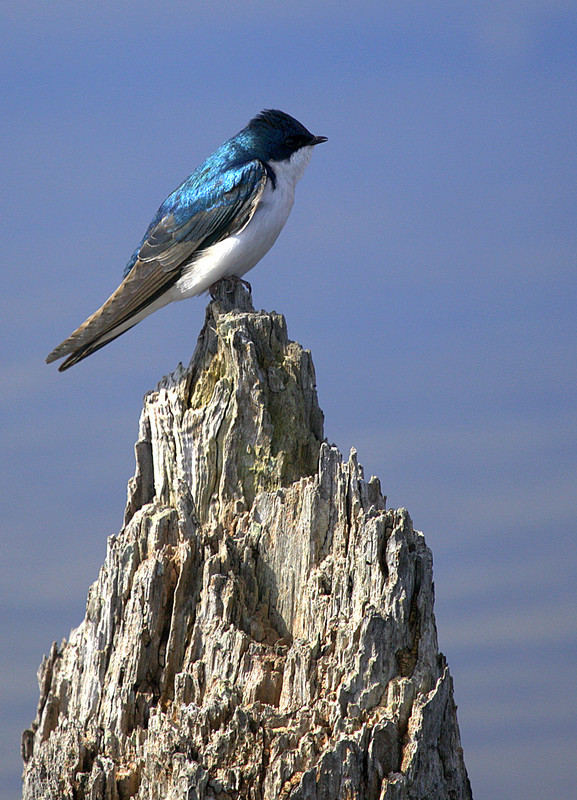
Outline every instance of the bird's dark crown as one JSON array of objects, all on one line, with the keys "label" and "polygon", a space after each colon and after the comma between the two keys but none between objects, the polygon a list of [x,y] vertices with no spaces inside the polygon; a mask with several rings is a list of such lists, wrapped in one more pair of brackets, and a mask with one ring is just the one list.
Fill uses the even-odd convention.
[{"label": "bird's dark crown", "polygon": [[248,124],[235,138],[247,144],[251,149],[262,150],[262,157],[266,159],[279,160],[287,159],[301,147],[313,145],[325,140],[324,137],[317,137],[312,134],[298,121],[285,112],[274,109],[266,109],[253,118]]}]

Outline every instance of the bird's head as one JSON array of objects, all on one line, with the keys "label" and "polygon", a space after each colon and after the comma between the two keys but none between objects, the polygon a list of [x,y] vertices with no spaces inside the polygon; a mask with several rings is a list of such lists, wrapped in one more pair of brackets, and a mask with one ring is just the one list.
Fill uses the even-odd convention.
[{"label": "bird's head", "polygon": [[254,152],[256,156],[263,160],[276,162],[290,160],[293,155],[303,148],[311,148],[316,145],[327,141],[327,137],[313,135],[299,122],[288,114],[279,110],[264,110],[252,119],[239,135]]}]

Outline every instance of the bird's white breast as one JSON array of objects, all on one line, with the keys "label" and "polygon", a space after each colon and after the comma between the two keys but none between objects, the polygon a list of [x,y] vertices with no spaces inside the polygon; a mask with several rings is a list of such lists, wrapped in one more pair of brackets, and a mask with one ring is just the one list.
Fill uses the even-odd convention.
[{"label": "bird's white breast", "polygon": [[261,198],[253,216],[248,224],[238,233],[214,244],[200,255],[183,274],[169,293],[168,301],[182,299],[199,294],[206,290],[214,283],[222,278],[234,275],[240,277],[254,267],[273,245],[287,220],[293,204],[295,187],[310,160],[313,147],[300,148],[289,160],[270,163],[275,175],[275,187],[272,186],[272,179],[268,179]]}]

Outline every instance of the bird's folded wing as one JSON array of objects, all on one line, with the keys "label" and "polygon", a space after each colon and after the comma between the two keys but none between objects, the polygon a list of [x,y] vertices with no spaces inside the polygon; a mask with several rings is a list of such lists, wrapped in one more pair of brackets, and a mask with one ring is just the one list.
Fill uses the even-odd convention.
[{"label": "bird's folded wing", "polygon": [[50,353],[46,360],[48,364],[72,352],[73,356],[61,368],[70,366],[130,327],[131,320],[150,305],[178,280],[184,266],[194,260],[194,256],[216,242],[241,231],[250,221],[266,185],[267,175],[264,165],[257,160],[230,170],[199,187],[183,185],[160,207],[167,212],[149,229],[134,264],[120,285],[106,302],[63,342]]},{"label": "bird's folded wing", "polygon": [[170,271],[178,266],[199,248],[203,249],[218,241],[241,231],[251,219],[266,184],[267,172],[262,162],[255,160],[241,166],[230,169],[207,180],[205,176],[184,184],[170,196],[162,207],[166,212],[158,222],[150,228],[138,254],[138,260],[145,262],[154,261],[166,271]]}]

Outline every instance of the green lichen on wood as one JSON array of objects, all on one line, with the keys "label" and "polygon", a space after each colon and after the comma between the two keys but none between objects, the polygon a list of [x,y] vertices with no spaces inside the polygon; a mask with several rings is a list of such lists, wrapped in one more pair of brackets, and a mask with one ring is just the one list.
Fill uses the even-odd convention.
[{"label": "green lichen on wood", "polygon": [[221,453],[234,431],[234,457],[237,485],[246,501],[251,503],[259,491],[273,491],[313,474],[317,468],[319,450],[322,439],[322,419],[311,378],[314,374],[310,355],[297,344],[288,339],[284,317],[277,314],[234,312],[214,315],[211,346],[206,348],[191,382],[188,405],[192,412],[218,405],[219,397],[226,397],[228,404],[215,441]]},{"label": "green lichen on wood", "polygon": [[226,365],[222,353],[216,353],[209,361],[195,385],[190,398],[189,404],[191,409],[196,410],[205,407],[211,401],[216,384],[226,375]]}]

